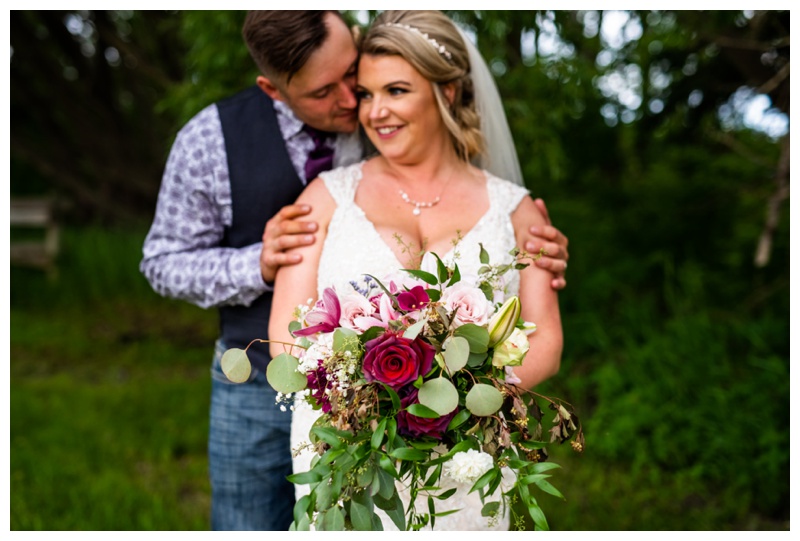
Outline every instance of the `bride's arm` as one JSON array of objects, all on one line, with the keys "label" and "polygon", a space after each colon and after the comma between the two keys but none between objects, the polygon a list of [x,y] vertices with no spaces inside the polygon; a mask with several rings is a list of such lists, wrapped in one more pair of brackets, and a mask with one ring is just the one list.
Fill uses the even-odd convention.
[{"label": "bride's arm", "polygon": [[[514,368],[515,373],[522,381],[521,386],[529,389],[558,373],[562,354],[563,338],[557,291],[551,289],[552,273],[532,264],[520,271],[520,287],[519,296],[522,306],[521,316],[524,320],[537,324],[537,330],[528,336],[530,348],[521,366]],[[526,195],[512,215],[512,221],[516,233],[518,246],[531,226],[541,226],[545,224],[545,220],[532,199]]]},{"label": "bride's arm", "polygon": [[302,260],[299,264],[280,267],[276,275],[268,333],[270,340],[270,354],[274,357],[285,351],[289,352],[289,347],[277,342],[293,343],[294,339],[288,331],[288,326],[292,319],[296,306],[304,304],[310,299],[316,300],[317,271],[330,220],[336,205],[322,180],[318,178],[311,182],[298,198],[297,203],[309,205],[312,209],[307,218],[318,223],[319,228],[314,245],[293,248],[286,253],[296,253],[302,255]]}]

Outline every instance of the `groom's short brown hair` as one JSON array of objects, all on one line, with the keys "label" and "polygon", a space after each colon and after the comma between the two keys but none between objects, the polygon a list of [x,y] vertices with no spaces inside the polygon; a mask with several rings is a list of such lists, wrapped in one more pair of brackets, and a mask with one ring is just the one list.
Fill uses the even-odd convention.
[{"label": "groom's short brown hair", "polygon": [[270,78],[278,76],[285,77],[287,83],[303,67],[310,57],[326,40],[329,32],[325,19],[327,13],[332,13],[342,19],[341,13],[334,10],[307,11],[297,10],[259,10],[248,12],[242,30],[242,34],[252,57],[262,74]]}]

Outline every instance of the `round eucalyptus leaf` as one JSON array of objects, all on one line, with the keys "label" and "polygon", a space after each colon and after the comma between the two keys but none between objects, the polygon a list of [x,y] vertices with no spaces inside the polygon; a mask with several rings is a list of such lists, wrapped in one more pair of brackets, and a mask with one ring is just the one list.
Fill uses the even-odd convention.
[{"label": "round eucalyptus leaf", "polygon": [[469,342],[466,338],[459,336],[454,336],[447,339],[444,345],[445,349],[443,353],[446,366],[451,373],[461,370],[466,365],[470,355],[470,346]]},{"label": "round eucalyptus leaf", "polygon": [[477,416],[488,416],[497,412],[503,404],[503,395],[494,387],[487,384],[475,384],[467,394],[465,404],[468,410]]},{"label": "round eucalyptus leaf", "polygon": [[229,380],[235,383],[241,383],[245,382],[250,378],[252,367],[245,351],[239,348],[231,348],[224,353],[221,359],[221,368],[223,372]]},{"label": "round eucalyptus leaf", "polygon": [[440,377],[426,381],[420,388],[418,394],[418,399],[421,404],[433,410],[441,416],[446,415],[455,410],[458,405],[458,392],[454,385],[446,378]]},{"label": "round eucalyptus leaf", "polygon": [[270,385],[277,391],[286,394],[293,393],[305,389],[307,385],[307,377],[297,370],[299,364],[298,359],[286,353],[281,353],[270,361],[267,367],[267,378]]}]

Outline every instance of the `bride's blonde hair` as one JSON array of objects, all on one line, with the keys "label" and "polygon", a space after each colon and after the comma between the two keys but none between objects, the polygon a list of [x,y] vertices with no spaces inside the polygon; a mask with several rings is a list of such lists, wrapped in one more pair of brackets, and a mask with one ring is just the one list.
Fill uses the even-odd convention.
[{"label": "bride's blonde hair", "polygon": [[[450,19],[440,11],[415,11],[391,10],[382,12],[376,19],[360,43],[360,54],[377,55],[397,55],[407,61],[425,78],[431,82],[439,111],[453,142],[457,155],[466,162],[483,151],[484,143],[480,128],[480,119],[475,106],[468,51],[459,32]],[[455,95],[451,105],[440,87],[451,82],[455,88]]]}]

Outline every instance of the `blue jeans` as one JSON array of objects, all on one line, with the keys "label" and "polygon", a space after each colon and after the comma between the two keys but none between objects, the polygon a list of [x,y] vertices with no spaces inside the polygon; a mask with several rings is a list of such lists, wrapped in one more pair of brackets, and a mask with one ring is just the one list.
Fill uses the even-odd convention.
[{"label": "blue jeans", "polygon": [[294,486],[285,478],[293,472],[290,445],[291,412],[281,412],[275,401],[276,393],[267,383],[264,371],[254,369],[249,381],[241,384],[232,384],[221,371],[220,360],[227,347],[218,340],[211,371],[212,381],[209,440],[209,470],[212,493],[211,530],[287,530],[291,522],[294,503]]}]

